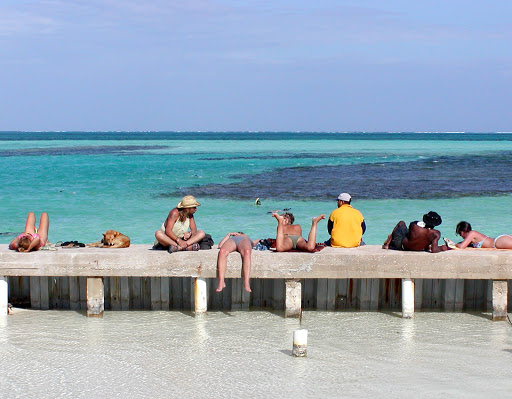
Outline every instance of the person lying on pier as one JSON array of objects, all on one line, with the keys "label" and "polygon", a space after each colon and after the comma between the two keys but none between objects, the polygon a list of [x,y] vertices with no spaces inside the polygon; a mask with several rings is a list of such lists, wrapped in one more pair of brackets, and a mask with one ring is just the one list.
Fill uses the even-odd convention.
[{"label": "person lying on pier", "polygon": [[154,233],[156,240],[152,249],[164,249],[169,251],[170,253],[183,250],[195,251],[199,250],[199,242],[206,236],[203,230],[197,230],[194,214],[200,205],[193,196],[189,195],[182,198],[175,208],[170,211],[167,218],[163,223],[160,229]]},{"label": "person lying on pier", "polygon": [[456,244],[452,241],[448,239],[444,239],[448,246],[453,249],[463,249],[467,247],[497,249],[512,249],[512,235],[503,234],[496,237],[497,238],[490,237],[472,229],[471,224],[465,221],[460,221],[456,227],[456,234],[461,236],[464,240],[461,242]]},{"label": "person lying on pier", "polygon": [[46,244],[48,240],[49,220],[48,214],[45,212],[41,213],[39,227],[37,230],[35,224],[36,218],[34,212],[29,212],[26,221],[24,232],[11,241],[9,245],[9,249],[19,252],[37,251]]},{"label": "person lying on pier", "polygon": [[317,225],[320,220],[325,219],[325,215],[323,214],[312,219],[312,223],[307,242],[302,236],[302,231],[301,226],[297,224],[293,224],[294,220],[293,214],[287,212],[282,215],[273,212],[272,216],[276,218],[278,223],[277,227],[276,242],[276,252],[284,252],[292,250],[296,250],[306,252],[314,252],[316,247],[316,237]]},{"label": "person lying on pier", "polygon": [[423,222],[417,221],[411,222],[408,229],[404,221],[400,221],[395,227],[382,246],[383,249],[388,249],[410,251],[428,251],[435,253],[448,249],[448,247],[438,245],[438,241],[441,236],[440,232],[434,228],[442,223],[441,217],[435,212],[431,211],[423,216]]},{"label": "person lying on pier", "polygon": [[257,244],[259,240],[252,241],[249,236],[241,232],[230,232],[220,242],[218,246],[219,250],[217,262],[218,276],[219,281],[216,292],[221,292],[225,287],[225,275],[227,264],[227,256],[231,253],[235,251],[239,252],[242,258],[242,268],[244,279],[244,289],[248,292],[252,292],[250,286],[251,259],[252,251],[252,247]]}]

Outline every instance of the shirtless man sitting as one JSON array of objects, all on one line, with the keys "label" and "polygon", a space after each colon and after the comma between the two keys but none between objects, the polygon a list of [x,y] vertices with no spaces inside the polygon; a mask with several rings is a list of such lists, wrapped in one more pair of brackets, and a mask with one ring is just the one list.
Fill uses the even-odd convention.
[{"label": "shirtless man sitting", "polygon": [[395,227],[382,246],[383,249],[389,249],[411,251],[428,251],[435,253],[447,250],[446,246],[439,246],[438,241],[441,236],[440,232],[434,228],[442,223],[441,217],[435,212],[431,211],[423,216],[423,222],[415,221],[410,223],[409,228],[406,227],[404,221],[400,221]]},{"label": "shirtless man sitting", "polygon": [[276,248],[277,252],[285,252],[294,249],[306,252],[314,252],[316,247],[316,237],[317,225],[320,220],[325,219],[325,215],[323,214],[312,219],[312,223],[307,242],[302,236],[302,231],[301,226],[297,224],[293,224],[294,220],[293,214],[287,212],[282,215],[275,213],[271,214],[278,220],[276,239]]}]

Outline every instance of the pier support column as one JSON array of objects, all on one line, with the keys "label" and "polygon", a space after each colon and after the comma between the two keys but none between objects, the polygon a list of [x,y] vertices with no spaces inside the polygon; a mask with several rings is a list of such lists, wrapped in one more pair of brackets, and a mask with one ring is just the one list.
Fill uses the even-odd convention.
[{"label": "pier support column", "polygon": [[207,286],[206,279],[197,277],[194,284],[194,294],[195,314],[197,315],[206,313],[207,309]]},{"label": "pier support column", "polygon": [[403,278],[402,281],[402,314],[403,318],[412,318],[414,314],[414,280],[409,278]]},{"label": "pier support column", "polygon": [[301,279],[286,279],[285,282],[285,317],[300,317],[301,311]]},{"label": "pier support column", "polygon": [[507,320],[507,301],[508,291],[507,280],[493,280],[492,287],[492,305],[493,309],[492,316],[493,321]]},{"label": "pier support column", "polygon": [[8,315],[8,277],[4,276],[0,276],[0,316],[4,316]]},{"label": "pier support column", "polygon": [[104,312],[104,282],[103,277],[87,277],[87,317],[102,317]]}]

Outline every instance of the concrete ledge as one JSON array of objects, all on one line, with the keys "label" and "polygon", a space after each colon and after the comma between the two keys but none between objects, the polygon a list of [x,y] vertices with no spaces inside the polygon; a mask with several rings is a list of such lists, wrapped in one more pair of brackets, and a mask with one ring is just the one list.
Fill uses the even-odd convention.
[{"label": "concrete ledge", "polygon": [[[258,279],[284,279],[286,287],[286,315],[296,317],[300,315],[301,279],[345,279],[349,278],[374,279],[402,279],[402,317],[411,318],[414,313],[414,279],[482,279],[493,280],[493,320],[502,320],[506,318],[507,300],[507,280],[512,278],[512,251],[495,251],[475,250],[449,251],[436,254],[384,250],[377,246],[365,246],[360,248],[346,249],[326,248],[320,252],[311,254],[298,252],[277,253],[272,251],[253,251],[251,277]],[[123,249],[82,248],[20,253],[8,250],[7,245],[1,245],[0,250],[0,281],[4,282],[0,289],[0,314],[6,314],[7,292],[6,276],[52,276],[87,277],[87,315],[92,316],[102,316],[104,307],[103,277],[195,277],[195,309],[197,315],[206,312],[207,285],[204,279],[216,277],[217,249],[194,252],[182,252],[171,254],[164,251],[152,251],[149,245],[136,245]],[[241,278],[241,259],[238,253],[229,254],[226,278]]]},{"label": "concrete ledge", "polygon": [[[253,251],[251,278],[400,278],[475,279],[494,279],[499,280],[512,279],[512,251],[463,250],[442,252],[437,254],[383,250],[378,246],[365,246],[360,248],[346,249],[326,248],[320,252],[311,254],[296,252],[278,253],[271,251]],[[129,248],[119,249],[88,248],[62,249],[55,251],[41,251],[30,253],[18,253],[8,250],[7,245],[0,245],[0,276],[82,276],[185,277],[216,278],[216,269],[217,249],[194,252],[182,252],[171,254],[164,251],[152,251],[149,245],[133,245]],[[236,278],[241,276],[241,260],[239,254],[235,253],[228,257],[226,278]]]}]

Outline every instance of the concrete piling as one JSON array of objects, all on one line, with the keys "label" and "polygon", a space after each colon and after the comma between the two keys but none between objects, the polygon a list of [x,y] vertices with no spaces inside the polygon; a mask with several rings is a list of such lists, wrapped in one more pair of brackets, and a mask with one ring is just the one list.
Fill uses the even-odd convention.
[{"label": "concrete piling", "polygon": [[492,285],[492,308],[493,306],[492,317],[493,321],[507,320],[507,304],[508,288],[508,284],[507,280],[493,280]]},{"label": "concrete piling", "polygon": [[4,316],[8,315],[8,284],[7,277],[5,276],[0,276],[0,316]]},{"label": "concrete piling", "polygon": [[102,277],[87,277],[87,317],[102,317],[104,312],[104,282]]},{"label": "concrete piling", "polygon": [[414,280],[409,278],[403,278],[402,281],[402,318],[412,318],[414,315]]},{"label": "concrete piling", "polygon": [[206,279],[197,277],[195,280],[194,287],[194,300],[195,314],[197,315],[206,313],[207,309],[207,284]]},{"label": "concrete piling", "polygon": [[298,357],[303,357],[307,356],[307,343],[308,329],[301,329],[299,330],[295,330],[293,334],[293,347],[292,352],[293,356]]},{"label": "concrete piling", "polygon": [[285,279],[285,317],[300,317],[301,311],[301,295],[302,287],[301,280],[297,279]]}]

